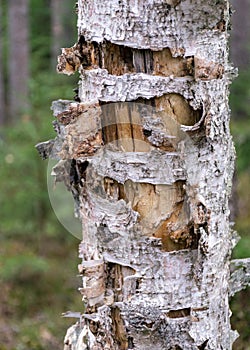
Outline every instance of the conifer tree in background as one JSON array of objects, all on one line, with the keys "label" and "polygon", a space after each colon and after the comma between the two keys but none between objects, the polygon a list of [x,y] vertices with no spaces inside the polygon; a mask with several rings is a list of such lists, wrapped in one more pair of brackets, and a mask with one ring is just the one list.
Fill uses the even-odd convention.
[{"label": "conifer tree in background", "polygon": [[[197,0],[135,1],[91,0],[78,2],[78,43],[71,48],[63,49],[58,66],[59,71],[70,75],[79,69],[80,78],[77,102],[59,101],[52,103],[58,135],[55,141],[38,146],[43,155],[58,156],[62,159],[53,172],[58,181],[64,180],[76,199],[76,211],[83,224],[83,239],[80,245],[81,262],[79,269],[84,284],[80,290],[86,307],[80,321],[69,329],[65,338],[65,350],[119,350],[123,349],[188,350],[230,350],[237,334],[230,326],[229,297],[249,284],[249,259],[230,261],[232,250],[238,238],[230,227],[228,200],[230,195],[234,165],[234,149],[229,128],[228,88],[235,73],[228,59],[229,1]],[[70,170],[62,174],[63,165]]]},{"label": "conifer tree in background", "polygon": [[[249,46],[250,34],[250,24],[247,19],[250,12],[250,0],[242,0],[240,3],[235,0],[231,0],[235,10],[233,11],[232,23],[231,46],[230,44],[231,52],[231,58],[235,65],[239,71],[239,75],[237,80],[232,86],[232,99],[231,103],[232,107],[232,119],[238,122],[249,119],[249,107],[248,109],[249,101],[249,88],[248,90],[250,76],[250,72],[249,68],[250,64],[250,50]],[[242,23],[247,23],[244,27],[244,32],[242,29]],[[244,139],[249,136],[242,136],[241,139]]]},{"label": "conifer tree in background", "polygon": [[4,69],[3,64],[4,60],[3,59],[3,16],[2,1],[0,1],[0,126],[4,125],[4,120],[5,122],[6,116],[5,117],[6,110],[4,88],[4,77],[3,73]]},{"label": "conifer tree in background", "polygon": [[70,0],[71,1],[65,0],[50,0],[51,14],[51,28],[52,34],[51,55],[52,67],[55,67],[56,59],[60,52],[61,47],[67,42],[71,40],[72,33],[74,33],[73,22],[68,20],[68,16],[73,16],[74,8],[74,2]]},{"label": "conifer tree in background", "polygon": [[28,0],[22,0],[18,1],[14,0],[9,0],[8,3],[8,78],[9,76],[8,85],[8,110],[9,120],[12,122],[19,120],[20,115],[26,111],[29,105],[29,96],[28,92],[29,80],[29,26],[28,13],[29,5]]},{"label": "conifer tree in background", "polygon": [[[248,16],[250,12],[250,0],[241,0],[240,3],[235,0],[232,0],[232,4],[235,8],[235,12],[232,19],[233,32],[232,33],[231,48],[232,58],[235,65],[240,69],[248,69],[250,61],[249,43],[250,35],[250,24],[248,20]],[[244,32],[242,29],[242,23],[245,23]]]}]

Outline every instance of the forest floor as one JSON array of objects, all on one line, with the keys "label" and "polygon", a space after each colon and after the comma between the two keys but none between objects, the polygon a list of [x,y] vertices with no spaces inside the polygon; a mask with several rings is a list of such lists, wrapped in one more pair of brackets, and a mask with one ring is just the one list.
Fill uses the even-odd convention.
[{"label": "forest floor", "polygon": [[[77,320],[61,318],[62,313],[69,310],[74,311],[83,311],[83,305],[80,294],[77,289],[81,284],[77,269],[79,263],[78,252],[79,241],[54,222],[52,209],[46,209],[46,223],[43,230],[38,231],[36,222],[29,222],[34,205],[41,198],[48,207],[49,200],[44,193],[46,185],[42,179],[40,192],[36,192],[38,185],[36,176],[41,174],[40,166],[42,162],[38,157],[27,173],[27,185],[24,178],[21,181],[23,192],[20,192],[20,177],[14,174],[24,174],[31,159],[36,159],[36,154],[30,154],[37,137],[33,135],[33,126],[28,124],[26,120],[21,126],[22,135],[32,135],[31,140],[23,141],[24,137],[21,138],[22,144],[15,146],[15,150],[11,150],[14,158],[19,160],[21,164],[15,163],[10,164],[11,173],[7,163],[5,169],[1,169],[0,180],[3,180],[0,190],[1,196],[5,195],[3,203],[5,207],[1,206],[0,245],[0,350],[45,350],[49,349],[58,350],[63,348],[63,341],[67,328]],[[238,124],[232,128],[235,136],[238,157],[237,164],[238,169],[236,209],[237,215],[235,228],[242,237],[234,251],[233,258],[245,258],[250,256],[250,170],[249,163],[250,127],[246,127],[246,123]],[[232,321],[232,328],[237,329],[240,335],[234,346],[234,350],[250,350],[250,334],[249,330],[250,318],[250,288],[235,295],[230,304],[233,312]],[[20,131],[16,128],[14,137],[18,138]],[[7,155],[12,154],[8,147]],[[3,227],[9,228],[9,232],[5,231]],[[27,220],[22,218],[27,214]],[[15,211],[15,220],[12,218]]]},{"label": "forest floor", "polygon": [[[67,235],[67,240],[62,242],[55,238],[49,239],[45,235],[45,240],[41,239],[38,246],[34,250],[34,242],[31,244],[11,238],[0,247],[1,261],[8,255],[8,266],[4,266],[8,269],[9,278],[1,283],[0,304],[0,350],[45,350],[49,349],[58,350],[63,348],[63,341],[67,328],[76,321],[75,320],[62,318],[61,314],[68,310],[77,311],[81,311],[83,307],[80,294],[77,289],[80,285],[81,280],[77,276],[77,265],[80,261],[77,257],[78,245],[79,241],[72,236]],[[36,257],[32,263],[32,257],[26,264],[22,264],[21,270],[17,268],[16,263],[20,262],[20,256],[25,256]],[[36,268],[30,266],[30,264],[37,264],[37,257],[47,264],[40,268]]]}]

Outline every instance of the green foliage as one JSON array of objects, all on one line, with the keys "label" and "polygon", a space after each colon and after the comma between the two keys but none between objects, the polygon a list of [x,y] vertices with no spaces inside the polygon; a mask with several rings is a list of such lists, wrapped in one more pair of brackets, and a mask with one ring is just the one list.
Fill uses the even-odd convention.
[{"label": "green foliage", "polygon": [[5,165],[0,170],[0,202],[2,218],[0,222],[0,233],[9,234],[35,235],[44,232],[58,231],[59,227],[50,206],[49,199],[47,192],[47,162],[41,160],[34,146],[36,143],[55,137],[55,133],[52,127],[52,114],[49,108],[51,102],[58,97],[67,98],[73,96],[72,86],[74,86],[75,78],[69,80],[66,85],[65,77],[59,76],[55,73],[43,73],[39,74],[30,82],[32,94],[31,97],[32,106],[30,111],[30,115],[23,115],[19,123],[12,127],[6,127],[1,132],[2,136],[0,140],[1,144],[0,153],[0,163]]},{"label": "green foliage", "polygon": [[[231,126],[235,144],[237,159],[236,158],[237,180],[236,184],[238,196],[237,202],[238,214],[235,227],[241,238],[233,252],[233,258],[245,258],[249,257],[250,247],[250,239],[249,235],[250,229],[250,205],[249,201],[250,193],[250,163],[249,159],[250,149],[250,126],[249,122],[250,114],[249,104],[250,100],[250,70],[245,71],[241,71],[238,78],[233,82],[231,90],[230,100],[232,112],[232,122]],[[250,349],[249,344],[249,320],[250,310],[249,304],[250,288],[236,294],[230,304],[232,311],[232,316],[231,320],[233,329],[237,329],[240,335],[239,339],[234,344],[233,349],[238,350],[246,350]]]},{"label": "green foliage", "polygon": [[8,282],[12,281],[16,283],[24,283],[36,279],[36,277],[42,274],[48,270],[48,262],[43,258],[37,256],[29,252],[27,253],[23,253],[15,255],[10,257],[2,256],[0,259],[0,277],[4,282]]},{"label": "green foliage", "polygon": [[232,110],[233,119],[236,121],[242,120],[242,119],[246,121],[249,120],[250,114],[249,106],[250,100],[250,87],[249,83],[250,79],[250,70],[242,70],[239,72],[239,76],[235,80],[232,85],[231,89],[230,102]]},{"label": "green foliage", "polygon": [[233,315],[231,319],[232,329],[237,329],[240,335],[240,336],[236,341],[233,346],[233,350],[250,350],[249,335],[250,314],[249,299],[249,288],[242,291],[234,296],[231,301],[230,306]]},{"label": "green foliage", "polygon": [[[59,225],[50,206],[49,198],[47,192],[47,163],[42,161],[34,147],[36,143],[56,137],[52,125],[53,118],[50,109],[51,102],[56,99],[63,98],[69,99],[73,97],[72,88],[76,85],[77,77],[70,78],[58,75],[55,70],[51,68],[51,24],[51,16],[50,0],[31,0],[29,9],[30,17],[31,78],[29,83],[30,87],[30,109],[21,119],[18,123],[11,127],[6,127],[0,131],[0,160],[3,165],[0,170],[0,202],[1,212],[0,231],[3,236],[17,235],[33,237],[42,234],[58,234],[65,233],[64,229]],[[4,4],[4,31],[6,40],[7,8]],[[74,1],[68,6],[74,6]],[[4,53],[8,51],[6,46]],[[7,39],[4,44],[8,44]]]},{"label": "green foliage", "polygon": [[[14,341],[9,343],[5,350],[18,350],[22,349],[45,350],[49,348],[60,349],[67,326],[73,321],[60,318],[61,313],[69,309],[74,310],[83,311],[83,307],[80,296],[77,291],[79,284],[76,274],[77,257],[77,247],[78,241],[72,237],[72,239],[60,244],[56,236],[52,238],[47,237],[38,242],[36,250],[33,242],[5,239],[5,245],[0,245],[0,280],[3,281],[0,298],[0,311],[3,316],[2,321],[0,320],[0,332],[1,330],[1,322],[4,322],[4,329],[10,333],[8,338]],[[4,339],[0,339],[0,343]]]},{"label": "green foliage", "polygon": [[[234,119],[231,126],[233,137],[234,135],[234,139],[236,150],[237,160],[236,165],[237,163],[237,169],[239,173],[248,172],[250,172],[250,162],[249,158],[250,150],[250,125],[247,121],[241,120],[237,121]],[[250,114],[249,117],[250,119]]]},{"label": "green foliage", "polygon": [[[77,254],[77,246],[79,241],[69,234],[59,223],[51,207],[47,191],[47,161],[43,161],[39,156],[34,144],[56,137],[52,125],[53,117],[50,108],[51,101],[61,98],[72,99],[74,94],[72,90],[77,84],[77,76],[71,78],[56,74],[55,67],[51,68],[51,53],[50,6],[51,0],[30,0],[30,26],[31,78],[29,82],[30,88],[30,109],[22,115],[19,122],[12,126],[5,127],[0,130],[0,198],[1,217],[0,224],[0,279],[2,283],[0,299],[0,350],[31,350],[61,349],[66,328],[74,321],[60,318],[61,313],[69,309],[76,310],[81,310],[82,304],[81,298],[77,291],[79,285],[76,268],[78,263]],[[7,57],[8,51],[7,28],[7,3],[4,2],[4,21],[3,21],[5,69],[4,74],[7,78]],[[75,39],[72,32],[71,39],[71,46]],[[72,0],[72,9],[75,4]]]},{"label": "green foliage", "polygon": [[51,68],[50,66],[51,48],[51,15],[50,0],[30,0],[30,27],[31,31],[30,40],[30,45],[32,54],[31,57],[31,72],[33,77],[37,72],[46,71]]},{"label": "green foliage", "polygon": [[0,159],[3,166],[0,173],[0,190],[1,194],[0,203],[2,215],[2,219],[0,223],[0,231],[6,233],[21,233],[25,234],[34,233],[37,228],[38,223],[34,221],[38,219],[37,213],[38,207],[42,207],[46,200],[46,195],[45,168],[38,162],[38,158],[34,148],[34,143],[38,133],[32,121],[26,120],[17,125],[13,128],[4,130],[4,135],[0,152]]},{"label": "green foliage", "polygon": [[233,255],[234,257],[239,259],[240,258],[247,258],[249,257],[250,247],[250,237],[244,235],[240,240],[234,250],[234,254]]}]

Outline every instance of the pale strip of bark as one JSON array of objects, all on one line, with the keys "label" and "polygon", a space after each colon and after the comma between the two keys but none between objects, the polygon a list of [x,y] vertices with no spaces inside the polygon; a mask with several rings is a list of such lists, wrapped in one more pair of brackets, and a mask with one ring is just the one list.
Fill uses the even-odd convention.
[{"label": "pale strip of bark", "polygon": [[[100,3],[98,0],[90,1],[81,0],[79,3],[78,27],[79,35],[83,35],[86,40],[101,42],[105,39],[114,43],[136,48],[158,50],[168,47],[174,56],[185,54],[185,56],[200,55],[224,64],[225,62],[225,56],[219,51],[217,46],[218,42],[226,39],[226,32],[224,31],[226,23],[226,16],[224,17],[228,10],[228,3],[224,1],[215,2],[212,0],[202,2],[198,0],[176,1],[176,5],[171,5],[164,1],[153,1],[131,0],[122,7],[118,0],[114,1],[105,0]],[[151,33],[150,37],[147,33]]]},{"label": "pale strip of bark", "polygon": [[243,289],[244,289],[249,286],[250,286],[250,258],[247,258],[243,259],[236,259],[231,261],[230,265],[231,273],[229,285],[230,289],[230,296],[232,296]]},{"label": "pale strip of bark", "polygon": [[[123,184],[128,180],[132,180],[136,182],[171,185],[177,181],[186,180],[186,175],[185,166],[183,162],[177,154],[173,153],[160,152],[156,150],[145,154],[137,152],[129,153],[109,151],[107,150],[102,154],[94,158],[92,163],[98,175],[111,178]],[[112,170],[112,164],[116,163],[116,169]],[[115,170],[119,168],[120,169],[119,173]]]}]

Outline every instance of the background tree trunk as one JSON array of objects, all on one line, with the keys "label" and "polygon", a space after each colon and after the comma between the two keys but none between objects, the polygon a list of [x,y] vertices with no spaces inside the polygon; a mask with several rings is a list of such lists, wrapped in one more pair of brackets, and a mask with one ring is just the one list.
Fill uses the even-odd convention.
[{"label": "background tree trunk", "polygon": [[4,38],[3,31],[3,14],[2,10],[3,10],[2,6],[2,2],[0,0],[0,126],[4,125],[5,120],[6,116],[6,106],[4,90],[4,84],[3,65],[4,60],[3,57],[3,36]]},{"label": "background tree trunk", "polygon": [[65,43],[70,44],[71,37],[74,31],[74,27],[72,27],[72,21],[68,21],[68,17],[71,11],[73,16],[73,11],[74,1],[63,0],[51,0],[51,16],[52,38],[52,44],[51,48],[52,60],[52,66],[54,67],[58,55],[60,54],[61,48]]},{"label": "background tree trunk", "polygon": [[[232,119],[236,121],[247,119],[249,116],[249,111],[248,106],[249,96],[248,92],[249,78],[250,52],[249,44],[250,34],[250,25],[247,19],[248,14],[250,11],[250,0],[244,0],[240,2],[233,0],[232,2],[234,6],[233,8],[232,25],[233,30],[231,36],[231,59],[239,71],[239,76],[237,80],[231,89],[232,93],[231,105],[232,109]],[[242,28],[242,23],[246,23],[243,31]]]},{"label": "background tree trunk", "polygon": [[[232,0],[232,3],[235,9],[235,12],[232,18],[232,25],[233,29],[231,41],[232,42],[231,49],[232,59],[235,65],[241,69],[249,69],[250,55],[249,41],[250,37],[250,24],[248,19],[248,15],[250,12],[250,0],[242,0],[238,3],[236,0]],[[242,23],[245,23],[244,30],[242,30]]]},{"label": "background tree trunk", "polygon": [[[83,240],[80,246],[81,263],[78,268],[83,280],[81,291],[86,307],[80,321],[69,329],[65,338],[65,350],[138,349],[142,350],[157,349],[198,349],[230,349],[238,333],[230,328],[229,297],[249,283],[243,269],[249,270],[249,261],[231,262],[233,273],[230,280],[230,257],[236,238],[230,227],[228,200],[230,194],[234,164],[234,149],[229,129],[228,86],[235,73],[228,61],[227,47],[229,18],[229,4],[227,0],[202,2],[198,0],[139,1],[79,1],[78,42],[73,48],[64,49],[58,64],[59,72],[71,74],[78,69],[81,75],[78,102],[60,101],[53,103],[54,114],[57,119],[58,138],[53,142],[38,146],[42,154],[59,155],[62,160],[52,171],[58,180],[64,180],[76,199],[76,210],[83,223]],[[62,177],[62,165],[67,170]]]},{"label": "background tree trunk", "polygon": [[54,67],[56,60],[56,59],[60,52],[60,48],[62,47],[63,41],[64,27],[63,22],[62,20],[64,11],[65,1],[55,0],[51,0],[51,12],[52,32],[52,45],[51,49],[52,53],[52,64]]},{"label": "background tree trunk", "polygon": [[28,32],[28,0],[19,0],[21,1],[10,0],[8,3],[8,15],[9,37],[9,55],[8,59],[9,81],[8,93],[9,101],[8,100],[10,121],[15,122],[21,114],[25,112],[29,105],[28,101],[29,97],[28,94],[29,72],[29,55]]}]

